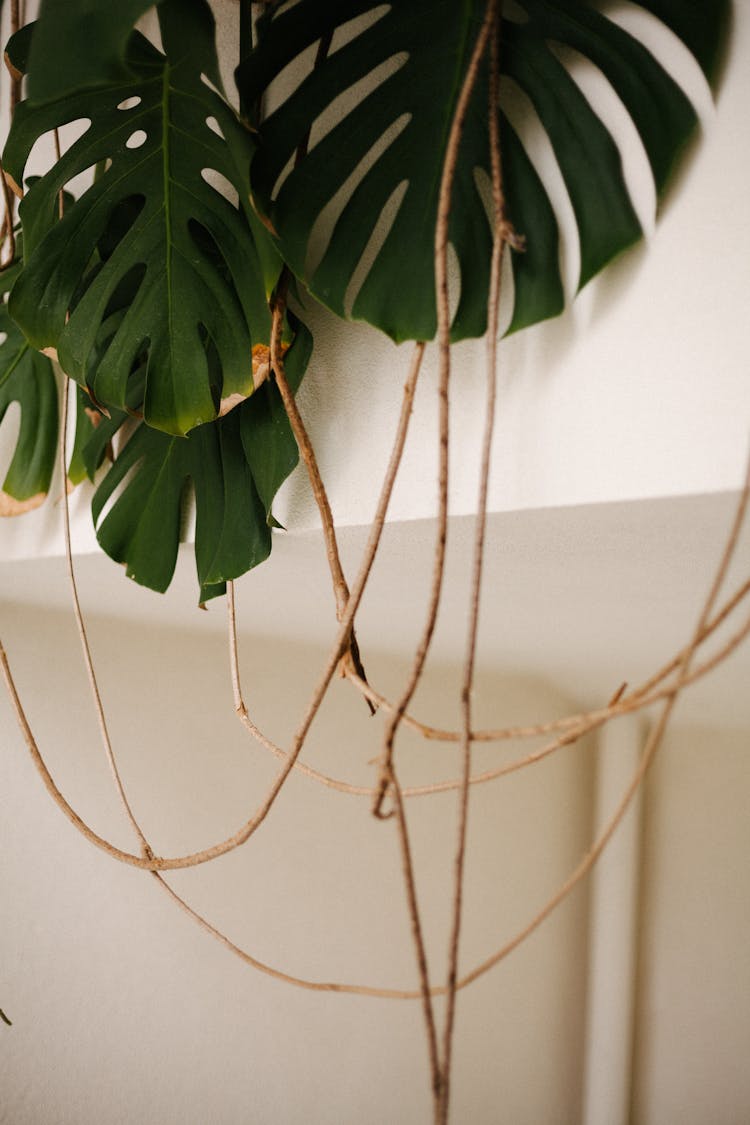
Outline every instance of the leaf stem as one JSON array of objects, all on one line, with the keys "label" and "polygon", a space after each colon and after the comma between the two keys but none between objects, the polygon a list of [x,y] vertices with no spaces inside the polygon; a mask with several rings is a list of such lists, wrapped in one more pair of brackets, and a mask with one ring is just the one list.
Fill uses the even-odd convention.
[{"label": "leaf stem", "polygon": [[461,750],[463,765],[459,802],[459,818],[454,866],[454,888],[446,986],[447,998],[443,1041],[442,1082],[439,1118],[441,1125],[447,1125],[449,1106],[458,968],[459,943],[462,919],[466,840],[468,823],[471,770],[472,692],[473,688],[486,531],[489,479],[494,428],[497,380],[497,346],[502,260],[506,241],[501,156],[498,126],[499,40],[502,0],[497,0],[490,28],[490,78],[488,86],[488,111],[492,180],[493,218],[493,241],[488,308],[485,417],[471,582],[469,616],[461,698],[462,726]]}]

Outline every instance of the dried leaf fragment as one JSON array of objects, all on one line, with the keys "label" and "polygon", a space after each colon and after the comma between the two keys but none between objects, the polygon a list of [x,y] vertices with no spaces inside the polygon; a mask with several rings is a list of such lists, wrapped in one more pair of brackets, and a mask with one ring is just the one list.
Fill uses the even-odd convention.
[{"label": "dried leaf fragment", "polygon": [[11,60],[7,50],[4,53],[4,60],[6,68],[13,82],[20,82],[24,76],[15,66]]},{"label": "dried leaf fragment", "polygon": [[41,506],[46,498],[47,492],[40,492],[29,498],[24,500],[19,500],[4,491],[0,491],[0,517],[14,517],[35,509]]},{"label": "dried leaf fragment", "polygon": [[3,174],[6,182],[13,192],[19,199],[23,197],[23,190],[17,183],[13,177],[5,170]]},{"label": "dried leaf fragment", "polygon": [[244,401],[248,396],[239,393],[235,393],[223,398],[220,402],[218,416],[223,417],[233,409]]}]

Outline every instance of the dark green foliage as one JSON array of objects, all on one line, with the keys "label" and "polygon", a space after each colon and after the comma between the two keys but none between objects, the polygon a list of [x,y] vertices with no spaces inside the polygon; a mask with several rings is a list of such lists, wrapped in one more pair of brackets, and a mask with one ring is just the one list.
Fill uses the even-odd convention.
[{"label": "dark green foliage", "polygon": [[[285,73],[271,113],[253,134],[225,99],[218,68],[208,0],[163,0],[157,5],[164,54],[132,29],[151,5],[140,0],[42,0],[39,23],[16,34],[7,47],[11,64],[28,77],[29,100],[20,105],[2,159],[17,185],[37,138],[69,122],[88,121],[88,128],[46,175],[32,180],[20,207],[26,259],[1,277],[11,302],[0,310],[0,422],[11,401],[20,402],[23,423],[4,491],[21,503],[48,490],[59,432],[55,375],[41,348],[56,348],[64,371],[77,381],[77,424],[69,478],[98,480],[93,506],[100,544],[140,583],[166,590],[174,570],[186,489],[196,498],[196,562],[202,598],[211,597],[270,553],[273,497],[297,461],[297,449],[277,389],[271,380],[253,393],[252,348],[270,342],[270,300],[284,262],[292,272],[291,292],[304,286],[339,315],[368,321],[397,340],[433,338],[436,326],[433,256],[438,195],[451,121],[486,8],[480,0],[304,0],[268,6],[253,50],[244,8],[238,82],[243,116],[255,122],[271,83]],[[580,256],[579,288],[641,235],[615,141],[567,69],[565,52],[586,58],[601,71],[635,124],[660,198],[697,118],[689,100],[647,49],[587,0],[519,0],[500,27],[500,71],[529,104],[552,149],[575,216]],[[449,235],[459,265],[460,289],[451,331],[455,340],[485,333],[492,236],[485,196],[489,165],[489,113],[498,113],[507,215],[526,248],[510,250],[514,282],[509,331],[515,331],[563,311],[559,235],[553,200],[502,106],[488,106],[488,61],[484,59],[467,113],[453,188]],[[729,0],[640,0],[691,49],[710,82],[717,77]],[[290,317],[287,374],[296,390],[310,355],[310,334]],[[59,193],[79,173],[97,168],[93,184],[59,210]],[[219,175],[240,197],[236,206],[203,179],[205,169]],[[227,414],[227,399],[244,399]]]},{"label": "dark green foliage", "polygon": [[[332,39],[329,57],[301,78],[265,122],[251,172],[255,197],[277,233],[281,253],[314,294],[340,315],[367,320],[397,339],[430,339],[436,330],[433,248],[439,186],[449,127],[485,7],[479,0],[393,0],[386,12],[376,0],[304,0],[268,18],[257,50],[237,69],[238,84],[247,103],[260,96],[279,73],[323,37]],[[555,153],[577,219],[581,262],[580,287],[641,234],[624,179],[619,151],[609,132],[558,59],[552,45],[563,43],[593,61],[612,84],[641,134],[659,193],[697,118],[685,95],[645,48],[585,0],[519,0],[528,18],[522,24],[503,19],[501,30],[501,71],[521,88],[535,108]],[[511,326],[514,330],[562,311],[555,212],[531,163],[504,120],[501,125],[508,217],[519,234],[526,236],[527,254],[514,252],[515,300]],[[461,295],[453,326],[454,339],[485,332],[491,232],[475,180],[476,169],[488,172],[487,83],[483,73],[468,114],[456,173],[450,235],[460,265]],[[695,0],[646,4],[663,15],[712,74],[726,5]],[[403,193],[395,218],[356,294],[352,282],[384,208],[399,190]],[[360,178],[327,231],[322,257],[313,250],[315,228],[349,178]],[[312,125],[333,108],[329,130],[318,140],[314,127],[307,155],[283,179],[282,172]],[[336,102],[340,94],[361,81],[368,93],[348,106]],[[351,19],[370,15],[374,21],[353,35]],[[339,47],[335,36],[354,35]]]},{"label": "dark green foliage", "polygon": [[[27,158],[36,138],[63,123],[88,117],[92,124],[52,170],[31,187],[20,207],[26,247],[25,270],[11,297],[11,313],[35,348],[56,347],[63,371],[90,388],[96,400],[120,408],[125,407],[133,364],[144,353],[147,359],[143,414],[149,424],[178,435],[217,416],[220,398],[252,391],[251,346],[267,341],[270,324],[264,267],[256,241],[268,237],[242,206],[234,206],[201,177],[209,168],[227,179],[245,203],[248,198],[247,172],[252,148],[250,137],[226,102],[202,81],[201,72],[215,73],[211,17],[202,0],[165,0],[160,9],[166,58],[137,34],[130,39],[127,59],[135,77],[116,86],[83,90],[37,107],[25,102],[18,107],[4,155],[6,171],[20,184]],[[139,273],[137,289],[104,354],[96,354],[101,326],[119,286]],[[105,160],[112,161],[93,185],[55,221],[57,193],[73,176]],[[108,247],[106,263],[95,261],[96,274],[88,276],[95,247],[120,223],[120,239]],[[212,386],[204,341],[210,338],[218,367],[217,385]],[[218,123],[221,137],[206,123],[210,117]]]},{"label": "dark green foliage", "polygon": [[17,402],[21,411],[21,423],[15,450],[3,486],[3,492],[16,501],[25,502],[38,497],[38,503],[48,491],[54,467],[59,427],[58,388],[50,360],[32,348],[9,315],[5,297],[23,269],[18,261],[0,274],[0,332],[6,335],[0,347],[0,424],[11,402]]},{"label": "dark green foliage", "polygon": [[103,3],[99,0],[42,0],[40,7],[39,32],[35,39],[29,62],[30,75],[29,92],[33,101],[44,101],[67,96],[89,86],[121,82],[131,77],[127,56],[127,46],[131,31],[137,19],[152,7],[152,0],[119,0],[115,3]]},{"label": "dark green foliage", "polygon": [[[241,575],[265,559],[271,550],[271,505],[277,490],[297,463],[297,449],[276,387],[268,383],[219,421],[195,428],[186,439],[169,436],[141,423],[132,434],[95,493],[92,507],[100,545],[115,560],[126,564],[129,577],[156,590],[165,591],[172,579],[180,536],[184,495],[190,481],[194,487],[196,504],[195,554],[202,601],[223,591],[223,582]],[[309,358],[312,341],[306,329],[296,324],[296,337],[286,356],[286,373],[293,390],[299,385]],[[85,455],[92,470],[97,465],[106,444],[126,418],[122,415],[99,425]],[[105,505],[124,481],[124,486],[106,516],[99,522]]]}]

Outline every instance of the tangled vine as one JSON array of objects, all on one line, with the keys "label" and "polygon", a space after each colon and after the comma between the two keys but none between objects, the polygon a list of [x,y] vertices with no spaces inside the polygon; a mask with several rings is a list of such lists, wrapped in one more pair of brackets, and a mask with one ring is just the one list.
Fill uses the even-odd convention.
[{"label": "tangled vine", "polygon": [[[522,0],[509,15],[499,0],[451,4],[441,0],[393,0],[385,11],[370,0],[240,6],[239,113],[226,98],[217,65],[211,12],[204,0],[162,0],[158,7],[163,53],[131,27],[151,4],[133,0],[126,17],[106,16],[71,74],[64,49],[58,70],[48,68],[50,44],[71,43],[83,5],[43,3],[39,23],[25,26],[17,0],[8,50],[14,119],[4,154],[3,291],[9,295],[1,347],[0,420],[11,401],[21,403],[23,422],[2,497],[4,514],[19,514],[45,499],[56,455],[63,480],[95,482],[92,508],[101,546],[140,582],[163,591],[171,581],[186,482],[193,482],[197,515],[195,552],[201,600],[225,595],[234,705],[244,729],[283,763],[263,799],[238,829],[205,849],[180,856],[158,856],[143,831],[120,776],[89,645],[75,577],[67,491],[62,508],[72,603],[105,753],[138,849],[126,852],[93,831],[60,792],[31,730],[1,643],[0,666],[31,756],[55,804],[87,839],[115,859],[148,872],[183,910],[248,965],[298,987],[422,1002],[436,1123],[448,1121],[456,997],[521,944],[587,875],[611,839],[653,761],[679,694],[736,650],[750,631],[750,616],[702,663],[695,656],[717,630],[746,606],[750,580],[720,600],[750,497],[749,474],[708,595],[684,647],[642,684],[618,692],[606,707],[519,728],[475,729],[472,708],[493,432],[503,257],[512,256],[512,332],[562,311],[557,224],[544,186],[502,107],[502,76],[525,91],[553,145],[578,223],[582,285],[641,234],[614,143],[549,46],[560,42],[586,54],[606,73],[639,130],[660,194],[696,118],[687,97],[643,46],[584,0]],[[410,990],[301,979],[262,962],[232,942],[173,889],[165,873],[207,863],[247,843],[272,810],[293,770],[345,794],[369,798],[373,815],[396,825],[419,984]],[[470,789],[541,761],[617,717],[661,705],[641,759],[612,816],[565,882],[516,935],[465,974],[458,972]],[[310,357],[311,341],[295,294],[303,289],[343,316],[369,321],[397,340],[416,341],[389,462],[360,568],[351,584],[343,571],[330,503],[295,395]],[[339,624],[335,640],[289,746],[280,746],[254,723],[241,688],[234,579],[266,558],[271,549],[272,501],[300,456],[320,515]],[[428,613],[399,697],[390,700],[368,681],[355,634],[356,617],[378,549],[403,452],[423,356],[433,336],[438,355],[439,449],[438,510]],[[448,517],[451,344],[460,338],[486,335],[486,401],[458,730],[440,730],[412,715],[411,706],[427,660],[443,594]],[[429,972],[409,834],[406,800],[454,789],[459,800],[447,976],[437,985]],[[372,787],[356,786],[314,770],[301,757],[311,727],[335,675],[341,674],[383,720],[381,751]],[[642,5],[671,26],[711,78],[716,72],[726,5],[651,2]],[[461,748],[461,776],[409,789],[398,778],[398,734],[402,726]],[[550,741],[519,760],[473,774],[472,745],[541,735]],[[25,163],[36,140],[50,130],[59,141],[55,165],[24,192]],[[385,204],[401,194],[396,217],[352,299],[351,287]],[[266,117],[263,102],[275,77],[312,47],[312,64]],[[320,121],[340,93],[368,75],[372,85],[356,105],[322,131]],[[313,228],[344,183],[350,186],[322,253],[312,254]],[[435,97],[435,60],[448,43],[454,72],[441,97]],[[393,286],[394,254],[408,244],[414,281]],[[83,117],[90,124],[63,153],[58,129]],[[94,167],[94,181],[77,199],[65,191],[73,177]],[[66,448],[72,382],[77,383],[75,449]],[[449,246],[460,264],[460,294],[452,313]],[[216,190],[205,171],[221,176],[238,193],[237,205]],[[63,373],[61,418],[57,418],[56,361]],[[363,160],[385,135],[389,142],[363,172]],[[446,996],[444,1027],[439,1030],[433,1001]],[[191,126],[192,145],[178,153],[174,140]],[[439,41],[424,46],[422,30],[428,17]],[[11,189],[24,196],[17,228]]]}]

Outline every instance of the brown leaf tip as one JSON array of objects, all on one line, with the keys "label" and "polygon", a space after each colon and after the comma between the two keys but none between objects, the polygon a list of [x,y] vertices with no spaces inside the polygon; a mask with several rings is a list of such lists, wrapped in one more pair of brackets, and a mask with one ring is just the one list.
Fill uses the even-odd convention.
[{"label": "brown leaf tip", "polygon": [[3,174],[6,182],[13,192],[19,199],[23,197],[23,190],[16,182],[10,173],[4,170]]},{"label": "brown leaf tip", "polygon": [[11,77],[12,81],[16,82],[20,82],[24,77],[23,73],[16,68],[11,60],[7,51],[4,51],[4,60],[6,68]]},{"label": "brown leaf tip", "polygon": [[14,517],[35,509],[41,506],[46,498],[47,492],[40,492],[29,498],[23,500],[19,500],[4,491],[0,491],[0,517]]}]

